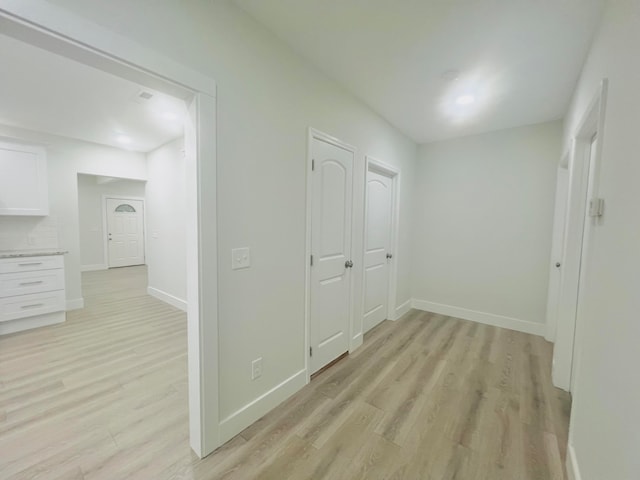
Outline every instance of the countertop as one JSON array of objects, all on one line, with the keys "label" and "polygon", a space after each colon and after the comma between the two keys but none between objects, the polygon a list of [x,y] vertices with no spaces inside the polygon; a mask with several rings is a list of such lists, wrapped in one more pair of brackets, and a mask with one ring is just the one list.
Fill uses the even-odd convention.
[{"label": "countertop", "polygon": [[61,249],[35,249],[33,250],[6,250],[4,251],[0,250],[0,259],[5,258],[14,258],[29,257],[46,256],[63,255],[69,252]]}]

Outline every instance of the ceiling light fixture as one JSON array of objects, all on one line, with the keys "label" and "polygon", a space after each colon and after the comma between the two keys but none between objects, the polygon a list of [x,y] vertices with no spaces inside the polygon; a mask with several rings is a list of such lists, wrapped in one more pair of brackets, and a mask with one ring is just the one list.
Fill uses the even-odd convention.
[{"label": "ceiling light fixture", "polygon": [[461,95],[456,98],[455,102],[456,104],[461,106],[465,106],[473,104],[476,100],[475,96],[468,94],[464,94],[466,95]]},{"label": "ceiling light fixture", "polygon": [[132,138],[126,135],[122,134],[118,134],[116,137],[116,141],[124,145],[128,145],[132,143],[133,142]]}]

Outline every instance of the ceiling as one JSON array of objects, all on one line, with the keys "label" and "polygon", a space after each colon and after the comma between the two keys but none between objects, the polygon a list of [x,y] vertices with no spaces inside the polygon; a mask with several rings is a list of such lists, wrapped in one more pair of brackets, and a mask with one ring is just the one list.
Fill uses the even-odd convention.
[{"label": "ceiling", "polygon": [[558,119],[564,116],[600,17],[603,0],[247,0],[234,0],[237,4],[327,74],[345,86],[392,124],[416,141],[422,143]]},{"label": "ceiling", "polygon": [[[186,109],[183,101],[148,89],[131,82],[0,34],[0,63],[2,70],[0,77],[0,124],[23,128],[141,152],[148,152],[183,134]],[[139,96],[144,91],[153,95],[147,101]]]}]

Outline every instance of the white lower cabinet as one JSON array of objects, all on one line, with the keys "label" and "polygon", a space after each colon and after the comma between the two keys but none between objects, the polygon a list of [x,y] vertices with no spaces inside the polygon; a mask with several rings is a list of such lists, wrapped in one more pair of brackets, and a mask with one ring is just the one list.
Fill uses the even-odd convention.
[{"label": "white lower cabinet", "polygon": [[65,311],[64,267],[63,256],[43,256],[39,257],[0,258],[0,334],[6,334],[37,327],[63,322],[66,316]]}]

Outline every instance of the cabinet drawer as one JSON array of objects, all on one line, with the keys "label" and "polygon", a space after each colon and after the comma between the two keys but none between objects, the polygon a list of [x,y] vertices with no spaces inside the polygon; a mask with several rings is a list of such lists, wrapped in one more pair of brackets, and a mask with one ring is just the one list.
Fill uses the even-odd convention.
[{"label": "cabinet drawer", "polygon": [[25,257],[0,259],[0,274],[45,270],[54,269],[62,269],[64,265],[64,258],[60,255],[53,256]]},{"label": "cabinet drawer", "polygon": [[0,297],[5,297],[60,290],[64,289],[64,269],[55,269],[53,270],[0,274]]},{"label": "cabinet drawer", "polygon": [[23,295],[15,297],[0,298],[0,322],[8,321],[22,318],[51,313],[65,310],[65,292],[63,290],[51,292]]}]

